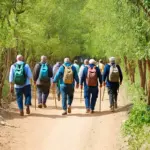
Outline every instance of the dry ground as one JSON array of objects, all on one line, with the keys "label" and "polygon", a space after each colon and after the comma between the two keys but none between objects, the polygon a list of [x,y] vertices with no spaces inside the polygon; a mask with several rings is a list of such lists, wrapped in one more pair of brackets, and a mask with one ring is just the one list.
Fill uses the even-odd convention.
[{"label": "dry ground", "polygon": [[15,102],[11,104],[12,109],[11,114],[9,111],[8,113],[4,112],[3,115],[6,119],[7,123],[12,126],[0,126],[0,150],[122,150],[123,148],[120,141],[120,128],[122,123],[126,118],[126,113],[128,106],[128,101],[127,101],[124,93],[124,89],[121,89],[118,100],[119,108],[115,113],[110,112],[109,107],[109,103],[107,93],[106,91],[105,94],[104,101],[102,101],[102,112],[98,112],[99,104],[99,98],[96,106],[96,113],[91,115],[89,114],[85,114],[84,101],[80,102],[80,94],[79,90],[76,90],[75,97],[72,108],[72,113],[67,116],[61,116],[62,109],[61,108],[61,102],[57,102],[58,107],[56,110],[54,100],[50,97],[47,104],[49,108],[43,109],[39,109],[35,110],[33,105],[31,111],[31,115],[22,117],[19,117],[17,107]]}]

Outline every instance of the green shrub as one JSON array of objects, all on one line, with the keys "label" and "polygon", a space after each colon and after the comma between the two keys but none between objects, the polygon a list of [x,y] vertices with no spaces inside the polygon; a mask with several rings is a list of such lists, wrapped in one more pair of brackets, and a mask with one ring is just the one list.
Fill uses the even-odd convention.
[{"label": "green shrub", "polygon": [[123,132],[124,136],[126,136],[128,140],[127,143],[128,141],[129,148],[134,150],[139,149],[144,145],[146,144],[146,145],[150,144],[150,130],[150,106],[147,106],[147,105],[144,100],[145,98],[145,97],[142,93],[144,92],[138,86],[138,85],[134,84],[136,85],[130,86],[130,90],[132,94],[133,107],[130,112],[128,120],[127,120],[123,126]]}]

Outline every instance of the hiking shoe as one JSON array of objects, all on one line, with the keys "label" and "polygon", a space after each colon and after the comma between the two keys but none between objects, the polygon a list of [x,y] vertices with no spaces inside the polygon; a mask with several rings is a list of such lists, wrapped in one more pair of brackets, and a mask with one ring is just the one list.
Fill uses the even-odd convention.
[{"label": "hiking shoe", "polygon": [[118,107],[117,102],[115,102],[114,105],[114,106],[117,110]]},{"label": "hiking shoe", "polygon": [[38,104],[38,108],[42,108],[42,104]]},{"label": "hiking shoe", "polygon": [[111,111],[114,112],[114,105],[111,106]]},{"label": "hiking shoe", "polygon": [[44,106],[42,107],[47,108],[47,105],[45,104],[42,105]]},{"label": "hiking shoe", "polygon": [[71,113],[71,106],[69,106],[68,109],[68,113]]},{"label": "hiking shoe", "polygon": [[28,105],[26,109],[26,114],[30,114],[30,109]]},{"label": "hiking shoe", "polygon": [[58,101],[60,101],[60,96],[58,96]]},{"label": "hiking shoe", "polygon": [[86,109],[86,113],[90,113],[90,109],[88,109],[90,108]]},{"label": "hiking shoe", "polygon": [[90,113],[93,114],[94,112],[94,110],[90,110]]},{"label": "hiking shoe", "polygon": [[61,114],[63,115],[67,115],[67,111],[65,111]]},{"label": "hiking shoe", "polygon": [[24,111],[22,110],[20,110],[20,116],[24,116]]}]

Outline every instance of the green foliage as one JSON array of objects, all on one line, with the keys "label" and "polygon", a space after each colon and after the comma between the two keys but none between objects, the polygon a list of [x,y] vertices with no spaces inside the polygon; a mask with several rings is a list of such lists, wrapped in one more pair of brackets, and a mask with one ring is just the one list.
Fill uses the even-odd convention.
[{"label": "green foliage", "polygon": [[131,150],[140,149],[145,143],[146,145],[150,144],[150,133],[149,135],[150,129],[149,130],[150,122],[150,107],[144,102],[145,96],[144,94],[143,96],[143,92],[140,88],[139,85],[135,85],[137,84],[133,85],[129,88],[129,94],[131,97],[133,102],[133,106],[130,112],[128,120],[125,123],[122,127],[123,132],[124,136],[126,136],[128,140],[127,141]]}]

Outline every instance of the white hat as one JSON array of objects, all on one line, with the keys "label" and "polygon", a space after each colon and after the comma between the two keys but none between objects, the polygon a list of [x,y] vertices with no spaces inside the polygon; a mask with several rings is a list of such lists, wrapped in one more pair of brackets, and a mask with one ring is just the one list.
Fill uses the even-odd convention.
[{"label": "white hat", "polygon": [[110,57],[109,59],[110,63],[115,63],[115,57]]},{"label": "white hat", "polygon": [[95,66],[96,61],[94,59],[90,59],[89,62],[89,64],[94,64]]}]

